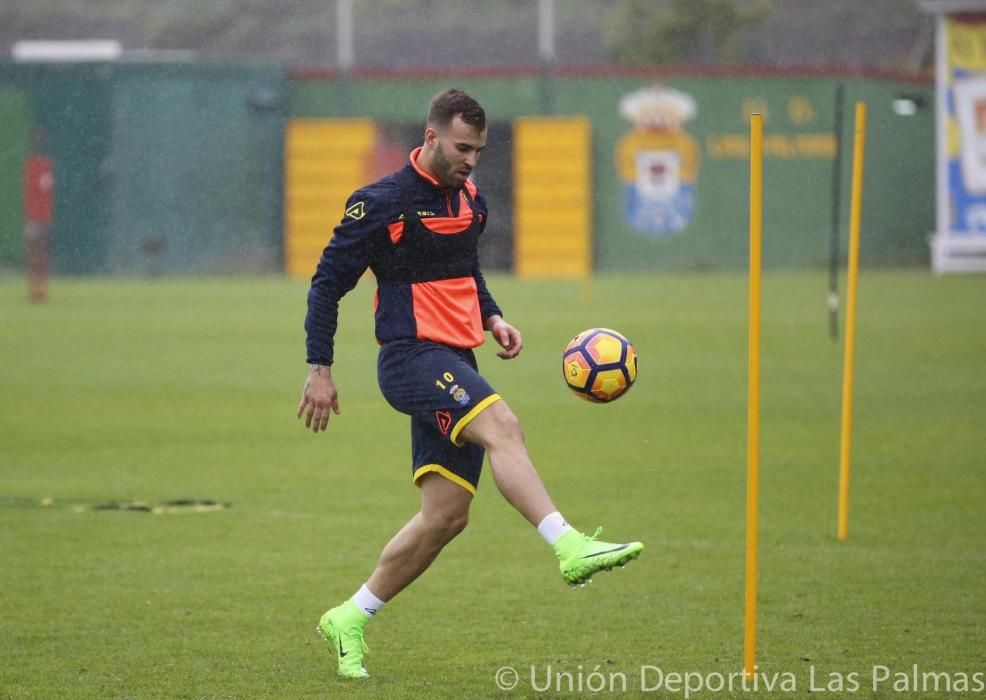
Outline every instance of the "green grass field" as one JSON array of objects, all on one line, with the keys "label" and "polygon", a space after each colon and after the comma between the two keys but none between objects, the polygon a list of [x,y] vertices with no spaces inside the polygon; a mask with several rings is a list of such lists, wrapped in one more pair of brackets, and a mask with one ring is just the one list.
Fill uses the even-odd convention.
[{"label": "green grass field", "polygon": [[[746,278],[740,273],[596,278],[590,301],[582,301],[577,284],[490,279],[491,289],[525,339],[525,351],[514,362],[499,361],[489,343],[478,351],[482,369],[522,420],[533,458],[565,517],[585,531],[604,524],[606,539],[640,539],[648,546],[640,560],[574,591],[562,584],[553,555],[536,533],[506,505],[485,473],[468,528],[421,578],[368,627],[370,679],[362,684],[342,681],[314,627],[321,612],[351,594],[366,579],[384,542],[416,511],[418,492],[410,483],[407,419],[391,411],[376,388],[371,285],[361,284],[343,303],[335,370],[342,410],[323,435],[307,433],[294,416],[304,377],[305,283],[274,278],[53,281],[48,305],[29,306],[21,277],[0,277],[0,547],[0,697],[352,697],[437,698],[563,696],[603,686],[600,695],[686,697],[670,673],[729,679],[742,665],[746,463]],[[794,678],[800,696],[834,678],[857,679],[859,697],[933,697],[935,692],[901,692],[899,672],[969,674],[986,671],[986,277],[936,278],[924,272],[865,271],[860,282],[850,533],[846,543],[835,540],[842,346],[828,339],[824,273],[769,273],[764,283],[759,669],[765,677]],[[609,406],[589,405],[566,393],[560,374],[560,351],[576,332],[598,324],[627,333],[640,353],[640,378],[627,397]],[[166,515],[81,508],[110,501],[163,502],[184,497],[230,502],[228,511]],[[773,697],[783,693],[745,692],[734,677],[734,691],[690,692],[689,697]],[[493,676],[507,665],[521,676],[513,693],[500,692]],[[873,667],[892,674],[873,690]]]}]

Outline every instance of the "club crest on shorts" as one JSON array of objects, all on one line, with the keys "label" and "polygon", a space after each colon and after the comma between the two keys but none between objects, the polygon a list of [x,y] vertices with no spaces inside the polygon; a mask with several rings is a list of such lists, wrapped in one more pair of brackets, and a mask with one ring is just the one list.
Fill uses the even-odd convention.
[{"label": "club crest on shorts", "polygon": [[452,415],[447,411],[436,411],[435,415],[439,428],[443,435],[448,435],[452,422]]},{"label": "club crest on shorts", "polygon": [[449,391],[450,396],[461,406],[464,407],[470,402],[471,398],[464,388],[454,384]]}]

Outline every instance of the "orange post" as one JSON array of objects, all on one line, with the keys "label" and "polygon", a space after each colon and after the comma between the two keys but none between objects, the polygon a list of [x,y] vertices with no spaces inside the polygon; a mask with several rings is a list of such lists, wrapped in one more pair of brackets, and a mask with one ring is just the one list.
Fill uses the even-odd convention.
[{"label": "orange post", "polygon": [[756,664],[756,627],[759,471],[760,427],[760,364],[761,296],[762,220],[762,115],[751,114],[750,186],[750,226],[748,391],[747,470],[747,500],[745,598],[744,670],[746,677],[753,677]]},{"label": "orange post", "polygon": [[859,250],[866,115],[866,105],[862,102],[856,102],[855,125],[848,270],[847,281],[847,298],[842,405],[837,536],[840,541],[846,541],[848,534],[848,521],[853,381]]}]

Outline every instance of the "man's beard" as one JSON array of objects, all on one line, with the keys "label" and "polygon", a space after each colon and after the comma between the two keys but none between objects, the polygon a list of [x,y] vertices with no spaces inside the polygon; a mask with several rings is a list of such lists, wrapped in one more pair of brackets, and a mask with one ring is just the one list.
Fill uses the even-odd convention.
[{"label": "man's beard", "polygon": [[458,185],[455,178],[455,168],[445,155],[440,142],[436,146],[432,161],[437,176],[441,184],[449,188],[456,188]]}]

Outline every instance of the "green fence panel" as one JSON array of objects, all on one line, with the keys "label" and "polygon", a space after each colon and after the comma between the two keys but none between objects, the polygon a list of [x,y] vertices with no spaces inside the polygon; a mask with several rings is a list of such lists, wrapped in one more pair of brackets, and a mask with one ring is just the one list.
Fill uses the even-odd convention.
[{"label": "green fence panel", "polygon": [[[874,264],[893,266],[927,265],[930,259],[929,236],[935,229],[935,95],[931,85],[867,79],[846,85],[846,138],[843,177],[843,251],[847,243],[851,172],[853,103],[858,100],[867,103],[867,123],[864,184],[860,244],[861,265]],[[918,110],[910,116],[896,113],[895,104],[900,98],[914,102]]]},{"label": "green fence panel", "polygon": [[193,68],[164,70],[147,66],[125,66],[118,73],[111,111],[114,135],[110,157],[109,267],[113,272],[145,274],[189,272],[280,270],[282,227],[283,78],[279,70],[246,70]]},{"label": "green fence panel", "polygon": [[30,148],[30,130],[31,116],[28,96],[23,90],[14,88],[0,88],[0,123],[3,127],[0,131],[0,224],[0,266],[20,265],[24,259],[23,230],[23,202],[22,167]]},{"label": "green fence panel", "polygon": [[[663,84],[695,99],[695,116],[681,127],[700,148],[700,165],[696,180],[693,219],[679,232],[662,236],[647,235],[627,222],[625,187],[613,163],[619,142],[634,127],[617,116],[617,105],[625,95],[649,86],[645,80],[584,81],[581,90],[558,89],[556,109],[565,114],[579,109],[593,117],[597,171],[596,226],[597,262],[599,269],[629,269],[735,267],[745,265],[748,253],[748,112],[755,109],[764,113],[765,135],[764,190],[764,264],[771,267],[824,265],[828,259],[832,194],[832,157],[824,145],[834,132],[836,87],[840,81],[834,78],[768,77],[669,79]],[[844,252],[847,238],[853,131],[853,103],[860,99],[869,105],[863,216],[862,254],[867,263],[884,265],[925,264],[928,257],[926,238],[933,224],[934,208],[933,126],[932,93],[930,85],[863,79],[847,80],[844,113],[841,238]],[[892,109],[894,98],[901,93],[918,93],[928,107],[911,116],[898,116]]]},{"label": "green fence panel", "polygon": [[286,84],[281,66],[269,63],[214,64],[125,61],[116,63],[32,64],[0,63],[0,87],[22,90],[30,96],[35,124],[45,130],[48,152],[55,164],[55,218],[52,228],[52,270],[64,274],[145,274],[280,269],[283,199],[283,142]]},{"label": "green fence panel", "polygon": [[107,189],[109,166],[107,159],[111,136],[110,123],[107,112],[112,89],[111,74],[107,71],[90,71],[74,67],[59,67],[43,74],[39,90],[33,90],[36,123],[45,131],[48,152],[55,164],[55,208],[51,231],[51,267],[56,274],[88,274],[104,272],[108,269],[106,257]]}]

